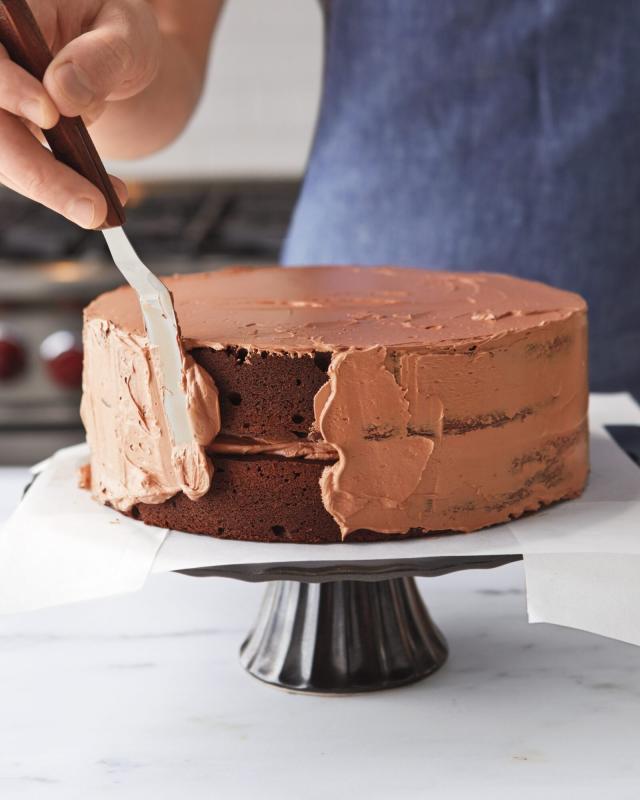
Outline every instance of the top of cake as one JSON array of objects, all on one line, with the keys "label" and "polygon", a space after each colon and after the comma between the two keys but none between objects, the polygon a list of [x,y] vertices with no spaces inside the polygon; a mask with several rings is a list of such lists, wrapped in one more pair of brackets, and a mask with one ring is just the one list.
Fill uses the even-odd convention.
[{"label": "top of cake", "polygon": [[[164,280],[173,295],[177,315],[186,347],[207,346],[222,348],[231,345],[252,349],[301,353],[371,347],[376,344],[401,350],[425,346],[431,351],[455,349],[472,345],[487,349],[507,332],[525,330],[587,309],[581,296],[534,282],[493,273],[456,273],[404,268],[376,267],[347,267],[263,268],[235,267],[214,272],[174,276]],[[130,287],[122,287],[99,296],[85,311],[86,320],[105,319],[131,334],[145,334],[138,299]]]}]

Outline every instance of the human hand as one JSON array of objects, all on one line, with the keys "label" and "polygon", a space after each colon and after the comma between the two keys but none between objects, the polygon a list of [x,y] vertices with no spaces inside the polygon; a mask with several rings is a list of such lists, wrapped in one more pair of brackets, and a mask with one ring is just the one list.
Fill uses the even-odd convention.
[{"label": "human hand", "polygon": [[[0,183],[60,213],[83,228],[97,228],[104,222],[107,214],[106,200],[94,185],[57,160],[40,142],[40,130],[53,127],[61,115],[80,116],[90,125],[104,113],[109,103],[129,99],[142,92],[154,80],[159,66],[161,39],[153,9],[143,0],[28,0],[32,10],[55,57],[48,69],[42,84],[10,60],[5,49],[0,44]],[[126,201],[126,186],[115,177],[112,182],[122,201]]]}]

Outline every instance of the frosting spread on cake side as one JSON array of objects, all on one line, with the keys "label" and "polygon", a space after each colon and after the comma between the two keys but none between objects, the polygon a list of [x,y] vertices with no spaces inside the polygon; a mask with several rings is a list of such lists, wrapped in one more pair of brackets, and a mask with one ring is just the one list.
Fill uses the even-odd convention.
[{"label": "frosting spread on cake side", "polygon": [[[587,344],[583,317],[559,322],[551,341],[544,325],[514,339],[506,336],[502,346],[489,351],[451,354],[389,353],[385,347],[366,351],[351,350],[335,356],[329,371],[329,389],[323,388],[317,402],[320,431],[339,453],[338,463],[325,470],[322,479],[323,502],[340,526],[343,537],[360,529],[391,533],[428,526],[434,530],[474,530],[554,501],[581,493],[588,472],[587,390],[585,376]],[[390,391],[391,379],[395,378],[395,392]]]},{"label": "frosting spread on cake side", "polygon": [[161,502],[181,491],[192,500],[201,497],[209,490],[213,468],[204,448],[221,429],[217,390],[211,377],[187,355],[184,362],[183,381],[193,435],[193,444],[178,451],[172,444],[162,400],[163,387],[158,384],[159,370],[154,367],[155,353],[150,350],[144,337],[126,332],[106,320],[95,319],[85,322],[83,336],[84,354],[83,392],[81,414],[91,451],[91,485],[96,497],[120,510],[128,510],[136,502]]},{"label": "frosting spread on cake side", "polygon": [[211,463],[207,457],[304,459],[326,463],[320,479],[322,502],[345,536],[364,529],[392,535],[412,530],[472,530],[533,510],[555,500],[580,494],[587,475],[586,305],[579,296],[536,283],[499,275],[382,268],[331,267],[296,269],[234,269],[168,279],[186,349],[239,350],[245,353],[297,358],[320,352],[331,354],[327,378],[315,395],[315,422],[308,435],[256,435],[250,430],[232,434],[221,424],[216,387],[210,374],[191,358],[185,373],[198,456],[184,475],[178,475],[166,446],[167,433],[136,297],[127,287],[100,296],[85,312],[86,369],[82,412],[92,453],[92,489],[97,498],[125,511],[138,503],[161,504],[181,491],[193,500],[204,497],[211,487]]}]

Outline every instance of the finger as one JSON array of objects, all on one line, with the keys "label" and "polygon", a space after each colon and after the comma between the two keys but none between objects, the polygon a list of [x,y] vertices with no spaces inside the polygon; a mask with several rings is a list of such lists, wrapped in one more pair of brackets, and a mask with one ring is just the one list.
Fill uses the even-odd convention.
[{"label": "finger", "polygon": [[11,61],[4,46],[0,45],[0,108],[13,114],[24,118],[38,127],[44,129],[53,127],[59,119],[59,114],[55,104],[41,83],[19,66]]},{"label": "finger", "polygon": [[[110,175],[108,176],[112,183],[120,201],[123,206],[127,204],[129,197],[129,191],[126,183],[116,176]],[[21,118],[22,122],[30,132],[42,145],[47,146],[47,141],[40,128],[34,125],[30,122]],[[17,190],[6,178],[4,183],[11,188]]]},{"label": "finger", "polygon": [[82,115],[82,118],[86,126],[89,127],[95,123],[103,114],[107,107],[107,102],[101,102],[95,104]]},{"label": "finger", "polygon": [[54,158],[51,152],[37,142],[20,120],[4,111],[0,111],[0,181],[26,196],[63,215],[83,228],[96,228],[102,225],[107,216],[107,203],[100,191],[90,182]]},{"label": "finger", "polygon": [[43,145],[47,145],[46,139],[42,131],[39,127],[28,120],[21,118],[20,119],[23,124],[38,141]]},{"label": "finger", "polygon": [[123,206],[127,203],[129,196],[128,188],[124,182],[120,179],[112,175],[108,176],[112,183],[120,201]]},{"label": "finger", "polygon": [[91,108],[107,99],[114,100],[126,99],[143,90],[154,79],[159,63],[157,24],[155,16],[147,3],[134,4],[124,12],[121,4],[105,3],[91,30],[72,40],[58,53],[45,74],[44,85],[61,113],[67,116],[83,115]]}]

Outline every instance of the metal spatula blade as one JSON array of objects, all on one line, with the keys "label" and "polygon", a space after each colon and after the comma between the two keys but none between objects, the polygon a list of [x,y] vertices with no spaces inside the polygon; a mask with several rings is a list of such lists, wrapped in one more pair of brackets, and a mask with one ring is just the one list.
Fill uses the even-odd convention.
[{"label": "metal spatula blade", "polygon": [[122,228],[118,227],[102,231],[116,266],[138,295],[145,324],[149,345],[156,350],[162,374],[163,398],[164,408],[174,445],[178,446],[187,445],[194,440],[188,413],[187,399],[183,387],[184,356],[179,329],[171,296],[167,288],[141,261]]}]

